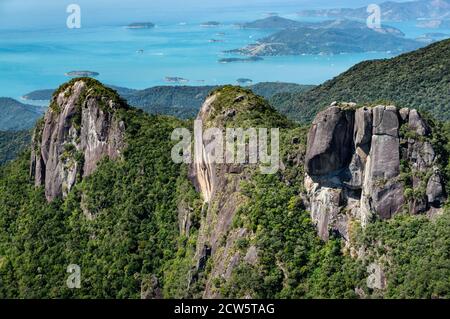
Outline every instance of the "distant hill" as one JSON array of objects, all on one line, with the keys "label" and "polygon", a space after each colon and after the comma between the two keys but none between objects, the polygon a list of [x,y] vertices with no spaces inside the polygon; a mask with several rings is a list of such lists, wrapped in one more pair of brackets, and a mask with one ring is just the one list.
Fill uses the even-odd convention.
[{"label": "distant hill", "polygon": [[277,16],[271,16],[269,17],[250,22],[238,25],[243,28],[269,29],[281,29],[294,28],[310,26],[314,23],[306,22],[302,22],[284,18]]},{"label": "distant hill", "polygon": [[9,161],[14,159],[31,144],[31,135],[29,130],[25,130],[23,131],[19,131],[15,132],[11,131],[0,131],[0,165],[1,165]]},{"label": "distant hill", "polygon": [[131,94],[121,96],[126,99],[130,105],[141,108],[148,113],[155,114],[161,114],[172,115],[181,118],[191,118],[195,117],[203,101],[211,90],[215,88],[214,86],[159,86],[137,91]]},{"label": "distant hill", "polygon": [[[388,1],[380,4],[381,14],[381,19],[384,21],[410,21],[418,19],[441,19],[450,18],[450,0],[421,0],[419,1],[412,1],[400,2]],[[342,18],[351,18],[366,19],[368,15],[367,11],[367,7],[362,7],[358,8],[340,8],[311,10],[305,10],[298,12],[299,16],[306,17],[319,17]]]},{"label": "distant hill", "polygon": [[[355,20],[343,19],[329,20],[318,22],[310,22],[300,21],[284,18],[277,16],[271,16],[266,18],[246,23],[239,25],[243,28],[272,29],[297,29],[302,28],[325,29],[333,28],[336,29],[347,29],[352,28],[363,29],[367,29],[366,24]],[[380,33],[384,33],[399,36],[404,36],[404,33],[398,29],[390,26],[382,25],[381,28],[374,30]]]},{"label": "distant hill", "polygon": [[21,97],[25,100],[40,101],[46,101],[50,100],[52,95],[54,91],[54,89],[41,89],[43,90],[38,90],[30,92],[23,96]]},{"label": "distant hill", "polygon": [[11,98],[0,97],[0,131],[19,130],[27,129],[33,126],[38,118],[42,116],[42,111],[41,107],[20,103],[20,102]]},{"label": "distant hill", "polygon": [[271,35],[261,39],[256,43],[240,49],[228,51],[228,53],[238,53],[253,56],[267,56],[290,55],[315,54],[333,54],[350,53],[373,52],[386,52],[399,53],[414,50],[422,46],[424,43],[410,39],[406,39],[401,31],[392,27],[384,27],[377,30],[368,28],[366,24],[355,21],[345,20],[339,20],[335,21],[327,21],[306,27],[300,27],[281,30]]},{"label": "distant hill", "polygon": [[[138,107],[151,114],[162,114],[175,116],[182,119],[193,118],[196,116],[201,105],[211,91],[217,88],[217,86],[158,86],[142,90],[135,91],[130,94],[123,94],[119,93],[122,97],[126,99],[130,105]],[[275,94],[282,93],[303,92],[310,89],[315,86],[307,85],[301,85],[292,83],[272,82],[265,82],[247,86],[255,93],[269,99]]]},{"label": "distant hill", "polygon": [[298,93],[307,91],[315,87],[314,85],[301,85],[293,83],[275,82],[261,82],[248,87],[256,94],[264,97],[269,100],[273,95],[281,93]]},{"label": "distant hill", "polygon": [[[117,91],[121,97],[127,100],[130,105],[140,108],[149,113],[154,114],[162,114],[175,116],[183,119],[192,118],[196,116],[202,103],[209,93],[218,86],[159,86],[141,90],[137,90],[114,86],[108,86]],[[255,93],[269,99],[275,94],[282,93],[304,92],[314,87],[310,85],[301,85],[293,83],[275,82],[263,82],[248,86]],[[24,95],[29,99],[46,100],[50,100],[54,90],[37,90]]]},{"label": "distant hill", "polygon": [[281,112],[302,123],[311,121],[318,111],[328,106],[334,101],[343,101],[361,103],[373,103],[381,100],[393,102],[398,106],[403,105],[431,112],[437,119],[450,120],[450,40],[444,40],[415,51],[390,59],[376,60],[359,63],[344,73],[305,93],[284,93],[276,95],[271,99],[272,104],[278,108]]}]

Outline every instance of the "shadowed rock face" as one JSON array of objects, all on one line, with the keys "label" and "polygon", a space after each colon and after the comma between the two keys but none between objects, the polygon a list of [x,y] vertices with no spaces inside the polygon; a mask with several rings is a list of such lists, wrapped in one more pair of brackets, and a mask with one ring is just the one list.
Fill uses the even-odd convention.
[{"label": "shadowed rock face", "polygon": [[353,129],[354,117],[354,112],[344,110],[335,106],[330,108],[325,112],[319,113],[313,123],[308,136],[308,152],[306,156],[306,170],[308,174],[317,175],[325,175],[329,173],[346,167],[350,161],[352,152]]},{"label": "shadowed rock face", "polygon": [[122,106],[113,96],[98,96],[93,86],[102,85],[92,80],[80,80],[72,82],[53,97],[52,103],[44,117],[43,122],[36,127],[33,138],[33,147],[30,172],[36,186],[44,185],[46,198],[50,201],[60,196],[66,196],[78,179],[90,175],[95,169],[98,163],[103,157],[116,158],[120,155],[124,145],[124,123],[116,119],[114,115],[115,111]]},{"label": "shadowed rock face", "polygon": [[[445,200],[445,192],[440,175],[437,159],[431,143],[431,128],[416,110],[403,109],[398,110],[393,106],[385,106],[381,105],[371,108],[366,107],[353,110],[334,105],[317,115],[309,132],[305,166],[307,174],[305,181],[312,218],[317,225],[320,237],[328,239],[330,229],[339,233],[348,240],[348,225],[351,219],[359,220],[364,226],[375,216],[382,219],[388,219],[402,211],[407,211],[412,214],[422,213],[439,208]],[[401,159],[408,165],[411,187],[400,178],[401,169],[400,165]],[[406,186],[413,188],[414,196],[405,197]],[[408,131],[410,137],[403,137],[400,133],[401,129]],[[423,189],[423,194],[416,190]]]}]

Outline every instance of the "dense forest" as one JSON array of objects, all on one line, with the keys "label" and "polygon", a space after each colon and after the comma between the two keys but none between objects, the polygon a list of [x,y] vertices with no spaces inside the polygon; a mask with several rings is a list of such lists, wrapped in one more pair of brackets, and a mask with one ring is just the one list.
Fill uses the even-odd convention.
[{"label": "dense forest", "polygon": [[[93,174],[77,183],[66,198],[46,202],[43,187],[35,187],[29,176],[30,150],[26,150],[15,160],[0,167],[0,298],[197,298],[202,296],[208,274],[215,268],[214,259],[208,259],[198,274],[193,271],[197,266],[196,246],[201,234],[206,212],[202,198],[188,178],[189,165],[175,163],[170,159],[173,142],[170,138],[173,129],[179,127],[192,128],[192,122],[165,116],[151,115],[133,108],[124,108],[115,114],[126,126],[126,148],[121,159],[115,160],[104,159]],[[303,161],[308,127],[296,124],[279,115],[265,100],[242,88],[227,87],[214,90],[219,97],[215,102],[217,121],[230,110],[239,111],[238,121],[228,120],[227,127],[235,125],[261,125],[270,120],[280,126],[283,169],[272,175],[263,175],[252,171],[239,185],[240,204],[227,235],[242,231],[247,235],[228,243],[225,237],[219,248],[245,255],[254,248],[258,253],[257,263],[250,257],[240,261],[233,269],[228,280],[214,278],[211,284],[214,291],[226,298],[351,298],[449,298],[449,293],[450,212],[445,208],[443,214],[432,219],[422,216],[399,215],[388,221],[377,220],[365,228],[355,224],[353,236],[354,250],[364,248],[369,258],[362,260],[355,258],[339,236],[332,236],[327,242],[320,239],[302,200],[304,170]],[[387,287],[383,290],[370,288],[366,286],[368,262],[379,255],[385,255],[389,262]],[[71,263],[81,266],[82,282],[80,290],[66,287],[67,268]],[[449,131],[446,127],[438,132],[442,152],[450,152]],[[180,226],[180,207],[188,207],[190,226],[187,231]]]},{"label": "dense forest", "polygon": [[8,161],[9,161],[14,159],[30,145],[31,139],[31,135],[29,131],[0,131],[0,166]]}]

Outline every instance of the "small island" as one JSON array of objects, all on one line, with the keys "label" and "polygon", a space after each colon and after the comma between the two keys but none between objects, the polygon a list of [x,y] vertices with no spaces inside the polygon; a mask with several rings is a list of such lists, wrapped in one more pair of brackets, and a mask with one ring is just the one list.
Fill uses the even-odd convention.
[{"label": "small island", "polygon": [[65,76],[74,77],[95,77],[99,75],[99,73],[98,72],[88,71],[71,71],[66,73],[65,72]]},{"label": "small island", "polygon": [[220,63],[227,64],[225,63],[243,62],[255,62],[263,60],[263,58],[255,56],[250,56],[252,57],[244,58],[223,58],[217,61]]},{"label": "small island", "polygon": [[221,23],[216,21],[210,21],[202,23],[201,22],[201,26],[204,27],[216,27],[221,25]]},{"label": "small island", "polygon": [[171,83],[185,83],[189,82],[189,80],[181,77],[165,77],[165,81]]},{"label": "small island", "polygon": [[241,85],[244,85],[253,83],[253,80],[252,80],[248,78],[240,78],[236,80],[237,83]]},{"label": "small island", "polygon": [[155,27],[155,24],[150,22],[135,22],[137,23],[132,23],[127,26],[128,29],[150,29]]}]

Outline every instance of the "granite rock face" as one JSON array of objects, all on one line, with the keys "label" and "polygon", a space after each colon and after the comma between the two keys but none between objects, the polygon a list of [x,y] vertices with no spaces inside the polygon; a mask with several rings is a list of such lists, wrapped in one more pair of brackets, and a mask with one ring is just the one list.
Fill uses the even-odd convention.
[{"label": "granite rock face", "polygon": [[[210,259],[212,266],[206,279],[202,298],[219,298],[221,293],[214,289],[213,278],[229,278],[234,268],[238,266],[241,260],[248,258],[254,262],[257,258],[257,249],[254,247],[245,254],[235,252],[234,247],[239,240],[250,236],[249,232],[242,228],[231,230],[232,222],[237,211],[243,203],[240,187],[241,182],[249,177],[249,173],[245,173],[242,165],[226,163],[217,163],[211,159],[213,155],[207,146],[212,140],[203,136],[203,142],[198,144],[194,143],[194,148],[201,156],[190,165],[189,176],[196,189],[202,196],[204,203],[195,256],[196,266],[191,275],[190,285],[197,281],[204,273],[206,264]],[[228,91],[218,90],[207,98],[201,108],[196,120],[202,122],[203,130],[211,126],[225,133],[224,123],[228,121],[232,122],[247,105],[252,97],[248,94],[237,89]],[[229,97],[230,105],[224,105],[219,98],[226,93]],[[248,105],[249,109],[254,106]]]},{"label": "granite rock face", "polygon": [[348,165],[351,158],[351,152],[353,136],[354,112],[344,110],[336,106],[328,108],[327,112],[319,113],[313,123],[308,136],[308,152],[306,156],[306,170],[309,174],[320,175],[325,175],[329,173],[343,168]]},{"label": "granite rock face", "polygon": [[68,86],[64,87],[54,96],[51,104],[41,124],[36,127],[33,138],[30,173],[35,182],[36,186],[44,186],[47,200],[51,201],[57,197],[61,196],[65,197],[79,179],[89,175],[95,170],[98,162],[105,157],[113,159],[119,157],[124,146],[124,138],[125,128],[124,123],[115,117],[115,111],[119,108],[124,107],[113,91],[101,97],[96,90],[96,86],[101,84],[93,80],[80,79],[70,82]]},{"label": "granite rock face", "polygon": [[347,240],[350,220],[357,220],[364,226],[374,218],[389,219],[401,212],[408,212],[412,214],[425,213],[431,209],[439,209],[446,197],[437,158],[431,142],[432,129],[416,110],[404,108],[400,110],[393,106],[380,105],[373,107],[352,108],[334,103],[331,107],[318,114],[315,119],[309,133],[305,165],[306,176],[305,185],[307,192],[308,206],[321,238],[328,239],[330,232],[336,232]]}]

